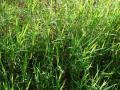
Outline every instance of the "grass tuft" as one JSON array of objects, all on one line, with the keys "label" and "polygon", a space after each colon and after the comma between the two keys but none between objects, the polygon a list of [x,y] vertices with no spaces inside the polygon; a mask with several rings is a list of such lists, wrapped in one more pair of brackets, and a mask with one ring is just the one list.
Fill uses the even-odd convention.
[{"label": "grass tuft", "polygon": [[120,0],[0,0],[0,90],[119,90],[120,86],[120,32]]}]

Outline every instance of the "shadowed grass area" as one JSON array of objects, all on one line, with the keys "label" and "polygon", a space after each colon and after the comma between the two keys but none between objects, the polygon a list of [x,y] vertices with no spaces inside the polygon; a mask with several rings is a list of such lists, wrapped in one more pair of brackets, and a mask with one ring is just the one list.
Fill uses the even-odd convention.
[{"label": "shadowed grass area", "polygon": [[119,90],[120,86],[120,25],[120,1],[118,0],[82,0],[13,0],[1,0],[0,3],[0,90]]}]

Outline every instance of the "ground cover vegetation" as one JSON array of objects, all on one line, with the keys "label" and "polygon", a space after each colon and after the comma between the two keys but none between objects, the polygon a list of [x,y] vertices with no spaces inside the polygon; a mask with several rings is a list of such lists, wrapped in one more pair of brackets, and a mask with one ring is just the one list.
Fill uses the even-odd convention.
[{"label": "ground cover vegetation", "polygon": [[119,90],[120,88],[120,0],[0,0],[0,90]]}]

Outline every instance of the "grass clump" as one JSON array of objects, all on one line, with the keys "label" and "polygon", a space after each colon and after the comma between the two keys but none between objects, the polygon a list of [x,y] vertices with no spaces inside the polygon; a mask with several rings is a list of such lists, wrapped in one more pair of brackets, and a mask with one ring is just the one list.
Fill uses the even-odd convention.
[{"label": "grass clump", "polygon": [[58,0],[1,0],[0,3],[0,90],[119,90],[120,86],[120,32],[120,0]]}]

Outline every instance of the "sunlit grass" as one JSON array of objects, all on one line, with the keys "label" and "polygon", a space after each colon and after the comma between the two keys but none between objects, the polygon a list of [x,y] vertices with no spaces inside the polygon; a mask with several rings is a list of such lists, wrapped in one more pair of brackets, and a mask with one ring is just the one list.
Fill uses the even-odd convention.
[{"label": "sunlit grass", "polygon": [[119,90],[120,86],[120,32],[120,0],[58,0],[2,0],[0,2],[0,90]]}]

